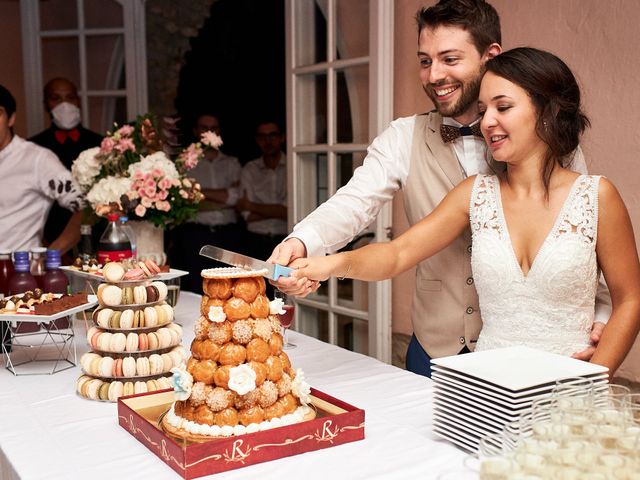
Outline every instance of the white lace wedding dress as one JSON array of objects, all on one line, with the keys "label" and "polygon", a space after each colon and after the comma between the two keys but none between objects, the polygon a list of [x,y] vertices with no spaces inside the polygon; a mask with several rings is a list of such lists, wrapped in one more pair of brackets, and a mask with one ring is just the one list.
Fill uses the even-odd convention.
[{"label": "white lace wedding dress", "polygon": [[479,175],[475,182],[470,203],[470,221],[473,238],[472,263],[473,275],[479,298],[483,327],[476,346],[477,351],[516,345],[523,345],[565,355],[580,351],[589,346],[589,335],[594,318],[594,305],[599,273],[595,248],[596,244],[598,211],[598,185],[600,177],[583,175],[577,178],[552,228],[536,256],[528,274],[524,275],[514,253],[501,202],[500,185],[497,177]]}]

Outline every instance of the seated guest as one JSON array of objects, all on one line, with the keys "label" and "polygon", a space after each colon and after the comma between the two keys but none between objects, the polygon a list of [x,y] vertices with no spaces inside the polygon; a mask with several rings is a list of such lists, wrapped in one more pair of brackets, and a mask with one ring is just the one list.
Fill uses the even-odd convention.
[{"label": "seated guest", "polygon": [[[173,266],[191,272],[188,276],[182,279],[182,288],[200,293],[202,280],[200,274],[201,269],[227,265],[218,264],[199,255],[201,246],[209,244],[228,249],[237,249],[238,243],[244,238],[243,229],[238,225],[235,206],[238,196],[241,166],[237,158],[226,154],[218,149],[208,149],[196,167],[189,171],[189,176],[193,177],[200,185],[205,198],[200,204],[198,213],[194,221],[178,227],[172,232],[173,242],[170,261]],[[210,131],[220,135],[220,123],[217,115],[207,112],[197,115],[192,131],[194,140],[198,141],[203,133]]]},{"label": "seated guest", "polygon": [[247,239],[247,253],[256,258],[264,260],[268,258],[271,252],[284,238],[287,232],[287,182],[286,155],[280,150],[286,138],[277,123],[273,121],[264,121],[259,124],[256,131],[256,142],[262,153],[262,156],[247,163],[243,168],[241,176],[241,187],[242,197],[238,200],[237,209],[241,212],[247,223],[248,234]]},{"label": "seated guest", "polygon": [[[70,170],[73,163],[82,151],[100,145],[102,136],[82,126],[79,98],[76,86],[66,78],[53,78],[44,86],[44,106],[51,119],[51,126],[28,140],[54,152],[65,167]],[[54,203],[48,216],[44,230],[44,239],[47,244],[51,244],[55,239],[59,237],[71,218],[71,213],[67,210]],[[75,228],[80,228],[81,215],[79,214],[72,220]]]}]

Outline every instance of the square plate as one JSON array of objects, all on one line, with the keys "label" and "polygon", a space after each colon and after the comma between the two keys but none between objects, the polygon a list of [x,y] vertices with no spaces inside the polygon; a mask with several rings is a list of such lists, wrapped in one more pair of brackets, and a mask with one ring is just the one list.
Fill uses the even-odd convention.
[{"label": "square plate", "polygon": [[608,368],[585,362],[569,357],[521,346],[514,346],[505,348],[432,359],[433,364],[455,370],[515,392],[554,382],[559,379],[577,376],[591,375],[608,372]]},{"label": "square plate", "polygon": [[434,423],[439,423],[443,421],[456,425],[463,431],[468,431],[482,435],[487,435],[493,433],[501,433],[503,429],[504,425],[496,426],[483,421],[477,420],[470,416],[459,416],[447,409],[438,407],[435,411],[434,416]]},{"label": "square plate", "polygon": [[[433,365],[432,370],[437,373],[439,377],[446,378],[471,385],[474,385],[487,391],[487,393],[494,392],[501,397],[513,398],[515,402],[524,397],[536,395],[553,389],[557,380],[561,380],[567,377],[557,379],[550,383],[536,386],[515,392],[466,374],[444,367]],[[596,374],[582,376],[591,380],[595,383],[608,378],[608,373],[600,373]]]},{"label": "square plate", "polygon": [[438,409],[479,424],[480,426],[484,425],[501,429],[507,422],[508,424],[510,420],[500,418],[494,415],[492,417],[488,412],[480,411],[482,410],[471,411],[452,402],[441,400],[443,399],[439,397],[434,399],[434,408]]},{"label": "square plate", "polygon": [[469,453],[473,454],[477,452],[478,448],[478,442],[471,442],[460,438],[457,433],[451,433],[448,429],[444,428],[434,427],[433,432],[438,436],[452,443],[457,447]]},{"label": "square plate", "polygon": [[450,400],[462,402],[472,411],[480,409],[493,415],[499,415],[510,421],[516,418],[520,415],[529,411],[532,406],[526,405],[522,410],[514,410],[514,409],[491,400],[484,399],[480,397],[469,395],[462,391],[451,388],[445,385],[436,385],[435,392],[435,396],[446,397],[442,400]]}]

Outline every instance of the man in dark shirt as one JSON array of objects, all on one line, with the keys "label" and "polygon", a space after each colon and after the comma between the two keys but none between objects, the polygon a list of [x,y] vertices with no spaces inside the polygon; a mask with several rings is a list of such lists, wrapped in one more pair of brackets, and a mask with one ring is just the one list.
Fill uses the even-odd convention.
[{"label": "man in dark shirt", "polygon": [[[66,168],[70,170],[74,161],[82,151],[100,145],[102,136],[82,126],[79,105],[79,99],[76,86],[66,78],[54,78],[47,83],[44,88],[44,107],[51,117],[52,122],[49,128],[29,139],[33,142],[54,152]],[[71,217],[71,212],[55,204],[51,207],[44,231],[44,239],[49,243],[59,237]],[[78,215],[77,221],[79,230],[80,215]]]}]

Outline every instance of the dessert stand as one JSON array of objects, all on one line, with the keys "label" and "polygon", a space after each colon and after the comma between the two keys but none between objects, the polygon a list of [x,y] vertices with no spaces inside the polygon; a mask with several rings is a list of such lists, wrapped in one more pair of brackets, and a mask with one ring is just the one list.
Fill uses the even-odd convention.
[{"label": "dessert stand", "polygon": [[[93,307],[98,303],[95,295],[89,295],[87,303],[49,315],[21,314],[0,314],[0,321],[8,322],[9,341],[2,343],[1,348],[2,352],[5,356],[5,368],[15,375],[31,375],[54,374],[74,367],[77,363],[77,359],[73,321],[69,320],[67,328],[60,328],[55,320],[82,312]],[[37,331],[33,328],[25,328],[26,332],[21,332],[22,326],[33,327],[33,323],[37,325]]]},{"label": "dessert stand", "polygon": [[[129,309],[142,314],[145,308],[164,304],[167,299],[159,299],[155,301],[138,304],[129,304],[113,306],[108,306],[101,303],[92,316],[92,322],[99,332],[107,332],[112,334],[121,333],[126,336],[130,334],[148,334],[156,332],[163,328],[170,328],[174,321],[173,314],[170,322],[152,326],[137,326],[130,328],[108,327],[98,325],[97,318],[97,313],[106,308],[122,312]],[[154,354],[162,355],[181,345],[182,335],[180,334],[178,340],[170,344],[142,350],[138,349],[131,351],[116,351],[109,349],[101,349],[91,344],[91,339],[87,338],[90,345],[90,352],[100,356],[113,358],[114,362],[118,359],[146,357],[147,359]],[[142,382],[147,382],[171,376],[171,371],[163,371],[158,373],[137,374],[133,376],[104,375],[82,368],[82,377],[89,377],[89,379],[97,379],[109,385],[113,382],[131,383]],[[159,275],[141,280],[113,282],[108,282],[102,277],[103,283],[117,286],[121,288],[150,285],[152,281],[158,281],[163,276]],[[91,400],[106,401],[115,401],[115,399],[95,398],[90,397],[85,390],[78,389],[77,393],[83,398]],[[166,388],[168,382],[163,386],[157,384],[156,390]],[[90,275],[84,272],[74,271],[78,274]],[[97,275],[90,274],[94,279]],[[170,278],[178,278],[174,276]]]}]

